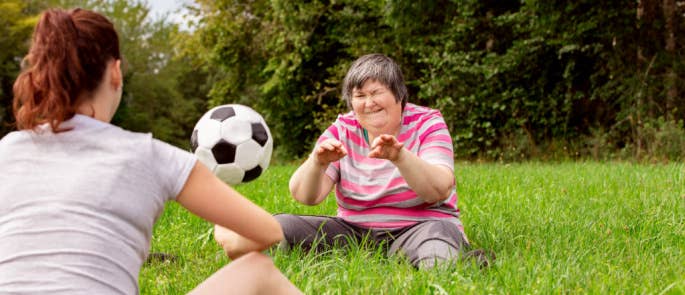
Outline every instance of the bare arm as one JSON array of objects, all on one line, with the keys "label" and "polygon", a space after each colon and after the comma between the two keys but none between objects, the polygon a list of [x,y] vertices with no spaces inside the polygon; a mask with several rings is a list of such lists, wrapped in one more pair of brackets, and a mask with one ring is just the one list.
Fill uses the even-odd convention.
[{"label": "bare arm", "polygon": [[372,149],[368,157],[382,158],[389,160],[396,166],[407,183],[424,201],[431,204],[442,201],[448,198],[455,184],[454,174],[448,167],[440,165],[430,164],[409,151],[391,135],[381,135],[373,140]]},{"label": "bare arm", "polygon": [[[300,166],[290,179],[290,189],[294,198],[300,202],[309,205],[315,205],[323,201],[332,188],[333,184],[332,180],[328,177],[324,175],[325,168],[313,166],[319,164],[313,163],[316,160],[311,157]],[[231,259],[235,259],[251,251],[257,251],[261,250],[259,246],[256,242],[246,238],[233,230],[220,225],[215,225],[214,232],[214,239],[221,245],[225,252]]]},{"label": "bare arm", "polygon": [[434,203],[442,201],[448,198],[455,184],[454,174],[450,169],[444,166],[427,163],[416,155],[403,148],[403,150],[397,160],[393,162],[400,171],[408,185],[422,198],[428,203]]},{"label": "bare arm", "polygon": [[[289,186],[291,193],[296,200],[304,204],[311,205],[316,205],[323,201],[331,190],[334,184],[332,180],[325,175],[325,170],[329,163],[338,159],[346,155],[346,151],[340,142],[333,140],[323,142],[314,150],[310,156],[296,171],[293,175],[290,180]],[[220,225],[216,225],[214,231],[215,240],[220,244],[228,256],[232,259],[239,257],[244,254],[259,249],[257,243],[244,237],[239,233]]]},{"label": "bare arm", "polygon": [[325,171],[330,163],[336,161],[345,156],[347,152],[344,147],[339,141],[332,139],[328,139],[317,146],[308,158],[295,172],[290,179],[289,188],[292,195],[298,202],[308,205],[316,205],[322,202],[331,191],[334,184],[332,180],[325,175]]},{"label": "bare arm", "polygon": [[267,212],[218,179],[202,164],[198,162],[193,169],[184,187],[176,200],[191,212],[208,221],[235,231],[241,238],[235,242],[246,246],[244,251],[261,251],[283,239],[283,233],[279,223]]}]

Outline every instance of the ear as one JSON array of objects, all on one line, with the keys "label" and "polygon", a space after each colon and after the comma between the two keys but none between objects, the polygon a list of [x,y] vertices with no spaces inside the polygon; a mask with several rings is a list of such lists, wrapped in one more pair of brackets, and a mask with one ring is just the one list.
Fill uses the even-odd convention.
[{"label": "ear", "polygon": [[123,77],[121,69],[121,61],[122,60],[118,59],[111,64],[110,72],[111,76],[111,84],[115,89],[119,89],[119,87],[121,87],[123,83]]}]

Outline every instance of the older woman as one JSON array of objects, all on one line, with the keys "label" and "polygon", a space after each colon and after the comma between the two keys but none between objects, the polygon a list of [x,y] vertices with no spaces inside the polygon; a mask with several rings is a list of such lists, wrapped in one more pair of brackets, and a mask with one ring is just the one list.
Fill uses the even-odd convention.
[{"label": "older woman", "polygon": [[[321,203],[335,186],[338,209],[338,217],[280,214],[275,216],[284,230],[284,244],[311,248],[314,242],[317,246],[346,245],[351,239],[360,240],[366,236],[375,242],[387,245],[389,254],[403,253],[415,267],[432,267],[437,263],[454,260],[468,243],[460,221],[455,184],[452,141],[440,111],[407,103],[408,94],[400,68],[391,58],[380,54],[371,54],[360,57],[353,63],[343,82],[343,98],[351,109],[349,113],[340,116],[320,137],[312,153],[291,177],[289,187],[294,198],[303,204],[314,205]],[[239,255],[245,247],[234,242],[231,233],[217,226],[215,236],[230,256]]]}]

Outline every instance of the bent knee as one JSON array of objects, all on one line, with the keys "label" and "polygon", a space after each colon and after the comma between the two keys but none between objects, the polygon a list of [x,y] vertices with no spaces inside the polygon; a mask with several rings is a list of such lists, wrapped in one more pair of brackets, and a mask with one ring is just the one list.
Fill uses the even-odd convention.
[{"label": "bent knee", "polygon": [[250,252],[238,258],[232,262],[232,264],[249,266],[251,270],[261,273],[263,273],[276,268],[274,263],[272,259],[268,256],[262,253],[258,252]]},{"label": "bent knee", "polygon": [[[225,290],[227,285],[250,285],[249,288],[253,289],[259,285],[255,282],[262,282],[266,276],[278,271],[272,260],[267,256],[258,252],[250,252],[232,261],[214,274],[197,289],[200,290]],[[207,294],[206,292],[198,291],[197,294]]]},{"label": "bent knee", "polygon": [[244,261],[245,263],[249,263],[253,265],[273,265],[273,262],[270,257],[262,253],[258,252],[249,252],[238,259],[235,261]]}]

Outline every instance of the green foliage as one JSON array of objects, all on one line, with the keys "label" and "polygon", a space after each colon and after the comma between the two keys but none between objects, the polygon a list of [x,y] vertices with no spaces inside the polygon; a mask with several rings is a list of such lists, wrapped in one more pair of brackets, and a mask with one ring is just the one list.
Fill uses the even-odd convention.
[{"label": "green foliage", "polygon": [[[685,107],[677,95],[682,92],[683,62],[677,58],[683,47],[667,52],[662,43],[642,36],[664,40],[662,33],[666,16],[658,13],[637,19],[635,1],[596,2],[587,0],[573,2],[547,1],[312,1],[304,3],[263,1],[201,1],[199,34],[200,44],[212,65],[220,69],[211,92],[212,104],[236,102],[249,104],[266,115],[282,154],[289,156],[300,155],[308,151],[312,140],[346,107],[339,101],[339,87],[349,63],[362,54],[382,51],[402,64],[413,102],[440,108],[453,134],[457,157],[500,158],[513,148],[526,158],[537,157],[556,142],[591,142],[600,129],[614,140],[606,140],[607,148],[615,151],[646,140],[635,136],[644,118],[683,119]],[[658,101],[669,94],[665,107],[658,107]],[[561,144],[566,147],[583,149],[583,145]],[[681,33],[682,25],[672,30]],[[645,1],[657,6],[662,5],[653,1]],[[682,14],[673,19],[682,21]]]},{"label": "green foliage", "polygon": [[38,5],[31,2],[15,0],[2,0],[0,3],[0,35],[0,137],[12,129],[11,122],[13,122],[12,107],[12,86],[20,69],[20,63],[27,51],[29,42],[33,28],[37,20]]},{"label": "green foliage", "polygon": [[[339,94],[341,82],[350,63],[360,55],[375,52],[385,53],[401,64],[409,88],[411,102],[441,109],[453,137],[456,157],[508,160],[591,157],[598,159],[623,158],[652,159],[661,157],[653,147],[653,134],[685,132],[680,121],[685,119],[685,61],[681,58],[685,52],[685,5],[668,6],[669,1],[539,1],[477,1],[319,0],[303,2],[275,0],[198,0],[190,9],[197,22],[192,32],[182,31],[164,19],[151,20],[145,0],[45,0],[41,1],[3,1],[1,54],[0,133],[9,132],[11,86],[28,41],[31,25],[40,9],[50,6],[91,8],[103,12],[115,22],[122,38],[122,46],[128,65],[122,104],[113,122],[134,131],[153,132],[156,137],[184,147],[197,118],[210,107],[229,102],[251,106],[265,117],[275,139],[275,158],[290,160],[308,153],[316,138],[339,114],[348,111]],[[675,141],[667,154],[669,159],[683,158]]]},{"label": "green foliage", "polygon": [[19,70],[19,62],[28,49],[30,35],[40,10],[50,7],[58,7],[68,9],[78,7],[97,11],[107,16],[115,25],[119,34],[122,51],[125,61],[124,93],[121,105],[113,119],[113,123],[130,130],[142,132],[152,132],[155,137],[181,147],[189,147],[188,140],[194,124],[204,110],[208,92],[206,71],[198,71],[192,67],[191,61],[198,58],[181,55],[181,44],[185,44],[191,33],[179,31],[177,24],[171,23],[163,18],[151,19],[148,14],[150,10],[146,1],[108,0],[46,0],[44,1],[6,1],[1,4],[3,13],[0,17],[2,45],[0,56],[2,64],[2,90],[0,94],[0,120],[3,124],[0,128],[1,135],[11,130],[6,124],[11,116],[11,86]]},{"label": "green foliage", "polygon": [[149,8],[145,2],[139,1],[114,0],[110,1],[96,1],[92,3],[94,9],[103,13],[112,19],[120,35],[122,51],[124,56],[127,70],[125,74],[124,91],[122,102],[112,122],[126,129],[142,132],[152,132],[155,137],[181,147],[188,147],[190,134],[196,121],[203,112],[206,95],[202,88],[203,83],[196,80],[204,78],[203,72],[196,72],[186,64],[187,59],[180,55],[179,43],[190,33],[179,31],[178,24],[172,23],[163,18],[157,19],[149,19]]},{"label": "green foliage", "polygon": [[613,57],[606,53],[606,40],[603,36],[617,33],[622,19],[628,17],[629,10],[618,4],[614,7],[585,4],[543,4],[533,1],[522,3],[512,2],[494,8],[489,2],[463,3],[459,11],[460,15],[444,26],[444,33],[437,34],[442,40],[442,47],[427,52],[421,60],[426,64],[418,96],[428,100],[435,96],[437,106],[443,111],[454,135],[456,150],[460,156],[486,155],[493,158],[513,142],[507,138],[521,138],[514,143],[519,147],[526,146],[529,154],[535,154],[539,143],[555,139],[572,139],[589,131],[590,126],[611,124],[613,114],[598,113],[607,109],[599,107],[580,110],[586,104],[604,105],[608,102],[596,99],[598,87],[606,77],[602,71]]},{"label": "green foliage", "polygon": [[348,30],[357,19],[365,17],[349,10],[357,6],[365,6],[360,11],[374,11],[365,3],[330,3],[319,1],[304,3],[284,1],[199,1],[201,5],[200,14],[202,18],[197,33],[201,36],[196,47],[209,52],[208,59],[216,74],[209,104],[239,103],[249,105],[262,113],[271,129],[279,152],[287,156],[299,155],[307,151],[324,124],[328,122],[344,107],[337,98],[337,84],[346,69],[340,64],[349,62],[352,55],[346,52],[345,42],[354,39],[345,37],[355,33]]},{"label": "green foliage", "polygon": [[[673,121],[667,121],[662,117],[655,120],[650,120],[639,127],[640,136],[644,141],[642,146],[633,145],[626,147],[623,152],[629,155],[637,155],[645,158],[651,161],[681,161],[685,159],[685,129],[683,125],[683,119],[677,122]],[[638,148],[642,150],[635,150]]]}]

